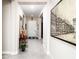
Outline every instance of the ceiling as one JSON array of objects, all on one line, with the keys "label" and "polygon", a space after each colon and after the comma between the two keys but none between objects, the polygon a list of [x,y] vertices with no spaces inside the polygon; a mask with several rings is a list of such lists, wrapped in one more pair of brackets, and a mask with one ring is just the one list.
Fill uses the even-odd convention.
[{"label": "ceiling", "polygon": [[37,16],[35,17],[39,16],[39,15],[41,12],[44,6],[45,5],[21,5],[21,9],[22,8],[25,15],[28,16]]},{"label": "ceiling", "polygon": [[18,0],[16,1],[23,2],[47,2],[49,0]]},{"label": "ceiling", "polygon": [[19,3],[23,11],[26,16],[31,16],[38,17],[43,9],[47,2],[47,0],[18,0]]}]

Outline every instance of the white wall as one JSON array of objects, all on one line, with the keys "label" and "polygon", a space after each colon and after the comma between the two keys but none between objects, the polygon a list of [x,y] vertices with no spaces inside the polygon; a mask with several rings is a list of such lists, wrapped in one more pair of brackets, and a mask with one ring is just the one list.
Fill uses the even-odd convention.
[{"label": "white wall", "polygon": [[3,29],[2,33],[3,31],[2,35],[3,35],[2,39],[3,37],[2,41],[2,45],[4,46],[2,48],[3,52],[2,50],[3,54],[10,54],[14,55],[18,53],[19,49],[18,51],[19,45],[19,15],[22,15],[21,11],[19,11],[21,10],[17,8],[19,8],[17,3],[16,2],[16,1],[9,2],[11,1],[7,0],[4,0],[6,1],[2,1],[4,2],[3,5],[3,20],[2,18],[3,24],[2,23],[3,27],[2,29]]},{"label": "white wall", "polygon": [[[11,42],[10,41],[12,40],[8,41],[9,38],[10,40],[12,36],[9,37],[9,35],[11,35],[11,32],[10,34],[11,30],[13,28],[9,28],[11,27],[11,23],[13,23],[8,21],[10,20],[11,22],[10,18],[10,14],[11,16],[10,11],[10,2],[6,0],[6,1],[3,0],[3,12],[2,19],[3,17],[2,23],[3,21],[2,26],[3,26],[2,29],[3,29],[2,34],[2,46],[3,44],[2,49],[5,53],[5,50],[7,53],[8,50],[11,51],[10,48],[7,48],[10,47],[10,44]],[[10,30],[9,32],[8,30],[9,30]],[[8,16],[7,17],[7,15],[8,15]],[[6,46],[7,46],[8,47],[6,47]],[[11,48],[12,48],[13,47],[11,47]]]},{"label": "white wall", "polygon": [[50,1],[44,9],[43,12],[43,44],[44,50],[50,57],[51,55],[51,59],[75,59],[76,55],[75,57],[75,46],[69,44],[59,40],[51,37],[50,34],[50,22],[51,24],[50,19],[51,19],[50,16],[51,9],[56,5],[59,0],[52,0],[52,2]]},{"label": "white wall", "polygon": [[49,1],[48,3],[43,10],[43,44],[44,50],[48,55],[49,53],[49,45],[50,33],[50,18],[51,20],[50,16],[50,12],[53,7],[57,4],[59,0],[55,0],[53,1]]},{"label": "white wall", "polygon": [[45,11],[44,13],[43,11],[43,46],[46,52],[47,51],[46,53],[48,54],[49,52],[49,40],[48,40],[50,36],[50,33],[49,35],[50,32],[49,33],[50,30],[49,26],[50,27],[49,21],[50,22],[49,18],[50,14],[50,12],[49,11]]},{"label": "white wall", "polygon": [[51,36],[49,42],[50,42],[49,46],[51,46],[49,48],[51,56],[53,56],[54,59],[76,59],[76,47],[70,44],[57,39],[52,37]]}]

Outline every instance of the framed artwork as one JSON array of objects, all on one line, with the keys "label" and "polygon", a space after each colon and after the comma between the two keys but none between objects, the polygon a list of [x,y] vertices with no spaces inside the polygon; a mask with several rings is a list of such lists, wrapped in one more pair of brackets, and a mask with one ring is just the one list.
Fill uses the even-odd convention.
[{"label": "framed artwork", "polygon": [[[50,26],[51,30],[50,29],[51,33],[50,33],[52,37],[56,38],[63,41],[73,45],[76,45],[76,36],[75,38],[76,34],[75,35],[76,31],[76,29],[75,31],[76,25],[76,20],[74,12],[75,13],[76,12],[72,10],[74,13],[71,12],[71,11],[66,8],[66,3],[62,8],[62,2],[65,0],[61,1],[61,3],[58,3],[51,11],[51,28]],[[73,8],[73,6],[71,6],[70,9]],[[71,4],[67,4],[69,5]],[[68,7],[69,7],[70,6],[68,6]],[[75,8],[76,7],[74,7],[74,8]]]}]

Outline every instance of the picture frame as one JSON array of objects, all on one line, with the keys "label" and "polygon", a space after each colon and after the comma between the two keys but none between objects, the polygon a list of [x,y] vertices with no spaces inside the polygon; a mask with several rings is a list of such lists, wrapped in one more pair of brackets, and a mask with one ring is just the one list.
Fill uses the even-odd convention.
[{"label": "picture frame", "polygon": [[[51,11],[51,17],[50,15],[51,19],[51,20],[50,24],[51,22],[50,27],[50,33],[51,37],[54,37],[55,38],[63,41],[73,45],[76,46],[76,29],[75,31],[76,27],[76,17],[74,17],[70,18],[72,23],[71,23],[67,20],[70,20],[66,18],[61,16],[63,14],[63,16],[67,16],[68,18],[68,16],[64,14],[62,13],[58,14],[57,12],[61,10],[59,10],[61,5],[59,2]],[[65,10],[64,7],[62,7],[60,8],[64,11]],[[70,11],[65,11],[68,13]],[[61,2],[62,2],[62,1],[61,0]],[[71,6],[71,8],[72,8],[72,7]],[[59,9],[58,10],[58,8],[59,8]]]}]

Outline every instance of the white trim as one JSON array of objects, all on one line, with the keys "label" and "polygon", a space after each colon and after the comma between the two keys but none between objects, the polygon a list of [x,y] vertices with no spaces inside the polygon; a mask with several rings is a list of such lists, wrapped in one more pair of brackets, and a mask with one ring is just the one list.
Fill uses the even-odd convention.
[{"label": "white trim", "polygon": [[16,55],[20,52],[13,52],[7,51],[3,51],[2,54],[7,54],[12,55]]}]

